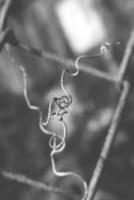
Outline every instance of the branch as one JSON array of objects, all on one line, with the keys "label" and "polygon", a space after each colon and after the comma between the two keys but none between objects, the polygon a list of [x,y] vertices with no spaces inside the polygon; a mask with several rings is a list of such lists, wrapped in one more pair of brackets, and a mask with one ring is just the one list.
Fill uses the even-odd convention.
[{"label": "branch", "polygon": [[20,174],[13,173],[3,170],[0,171],[0,172],[3,177],[12,181],[16,181],[16,182],[20,183],[33,187],[37,189],[42,190],[46,192],[56,193],[62,195],[71,196],[74,194],[70,194],[70,193],[56,187],[50,186],[47,185],[41,182],[33,180],[33,179],[27,177],[27,176]]},{"label": "branch", "polygon": [[[59,63],[61,67],[65,68],[67,67],[73,70],[75,67],[76,69],[75,62],[75,61],[71,59],[66,59],[55,54],[42,50],[37,49],[21,43],[19,41],[16,37],[16,36],[12,30],[11,29],[9,35],[8,33],[7,43],[10,45],[25,51],[31,53],[31,54],[47,60],[53,61]],[[86,66],[82,64],[79,70],[87,74],[89,74],[96,77],[112,82],[116,82],[117,80],[117,78],[111,74],[109,73],[102,72],[101,70],[96,69],[93,67]]]},{"label": "branch", "polygon": [[[17,47],[21,49],[29,52],[34,55],[41,57],[44,59],[45,59],[56,62],[62,66],[60,67],[67,67],[72,68],[72,71],[75,67],[76,69],[75,65],[75,61],[71,59],[66,59],[62,57],[58,56],[55,54],[41,50],[34,48],[31,47],[20,43],[18,42],[16,46]],[[82,64],[79,70],[87,74],[93,75],[93,76],[104,79],[111,82],[115,82],[116,80],[117,79],[110,74],[103,72],[100,70],[94,68],[90,66],[91,67],[88,67]]]},{"label": "branch", "polygon": [[86,200],[93,200],[94,196],[96,192],[99,181],[102,174],[102,171],[104,167],[106,161],[108,157],[110,151],[113,145],[117,132],[117,130],[121,116],[122,112],[128,96],[129,88],[129,83],[126,81],[124,81],[123,84],[123,88],[118,104],[114,115],[107,135],[105,140],[104,145],[101,151],[100,156],[97,163],[92,176],[91,181],[89,185],[87,195]]},{"label": "branch", "polygon": [[126,71],[130,58],[131,57],[134,46],[134,28],[132,31],[129,39],[125,50],[124,53],[122,61],[120,67],[118,77],[118,78],[121,83],[124,77],[124,75]]},{"label": "branch", "polygon": [[118,85],[122,84],[123,88],[120,98],[113,117],[108,133],[104,142],[104,144],[101,151],[100,156],[97,163],[92,176],[91,180],[89,184],[88,189],[86,200],[93,200],[97,187],[99,183],[100,178],[102,174],[103,169],[106,161],[109,155],[111,149],[115,140],[115,138],[117,134],[117,130],[121,116],[123,109],[127,100],[128,95],[130,88],[130,83],[129,85],[128,81],[122,81],[124,80],[124,76],[126,72],[130,58],[131,57],[134,44],[134,28],[133,31],[132,31],[126,47],[122,61],[120,67],[118,74],[116,78],[116,84]]}]

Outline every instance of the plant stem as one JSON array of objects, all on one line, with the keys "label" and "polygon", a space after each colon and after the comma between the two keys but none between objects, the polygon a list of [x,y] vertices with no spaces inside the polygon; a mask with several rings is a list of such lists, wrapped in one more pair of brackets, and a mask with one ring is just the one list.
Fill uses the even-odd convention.
[{"label": "plant stem", "polygon": [[92,176],[91,181],[89,185],[87,195],[86,200],[93,200],[94,196],[96,192],[99,181],[102,174],[103,169],[106,161],[108,157],[110,151],[113,145],[117,132],[117,128],[119,124],[119,121],[121,117],[122,112],[128,96],[129,88],[129,83],[126,81],[124,81],[123,84],[123,88],[118,104],[113,117],[109,130],[104,143],[103,147],[101,151],[100,156],[97,163]]}]

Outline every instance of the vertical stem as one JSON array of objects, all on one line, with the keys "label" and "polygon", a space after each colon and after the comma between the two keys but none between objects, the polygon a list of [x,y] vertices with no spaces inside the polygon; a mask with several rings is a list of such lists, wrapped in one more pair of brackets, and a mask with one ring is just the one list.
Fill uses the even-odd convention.
[{"label": "vertical stem", "polygon": [[117,129],[122,112],[128,96],[129,88],[129,83],[126,81],[124,81],[123,84],[123,89],[114,115],[107,135],[105,140],[104,145],[101,151],[100,156],[95,168],[92,176],[91,181],[88,188],[86,200],[93,200],[98,184],[99,181],[102,174],[102,171],[104,167],[104,165],[108,157],[110,151],[114,142],[116,134],[117,134]]}]

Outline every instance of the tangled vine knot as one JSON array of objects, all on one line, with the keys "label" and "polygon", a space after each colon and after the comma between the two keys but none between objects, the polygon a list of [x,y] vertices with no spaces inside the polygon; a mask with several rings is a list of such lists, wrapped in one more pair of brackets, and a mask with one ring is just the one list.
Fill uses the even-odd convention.
[{"label": "tangled vine knot", "polygon": [[54,103],[58,109],[57,112],[52,113],[53,117],[58,116],[60,116],[60,119],[58,120],[62,121],[63,119],[63,115],[68,113],[67,109],[71,106],[72,102],[72,96],[71,95],[67,96],[66,95],[62,96],[60,98],[56,97],[55,96],[53,100],[54,102]]}]

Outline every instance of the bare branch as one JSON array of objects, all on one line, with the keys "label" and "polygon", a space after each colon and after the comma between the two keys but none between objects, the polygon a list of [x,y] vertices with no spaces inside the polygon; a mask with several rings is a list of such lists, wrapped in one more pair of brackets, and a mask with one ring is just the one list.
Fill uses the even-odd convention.
[{"label": "bare branch", "polygon": [[108,157],[110,151],[113,145],[117,132],[117,128],[119,124],[119,121],[121,117],[122,112],[128,96],[129,88],[129,83],[126,81],[124,81],[123,84],[123,89],[114,115],[109,129],[108,134],[106,137],[103,148],[102,148],[99,159],[94,170],[88,189],[86,200],[93,200],[95,194],[100,178],[102,174],[102,171],[104,167],[106,161]]},{"label": "bare branch", "polygon": [[56,193],[64,195],[68,195],[69,197],[69,193],[67,193],[61,189],[51,186],[49,186],[41,182],[33,180],[33,179],[27,177],[27,176],[20,174],[13,173],[6,171],[2,171],[0,172],[3,177],[10,180],[15,181],[19,183],[20,183],[31,186],[32,187],[36,188],[36,189],[45,191],[49,192]]},{"label": "bare branch", "polygon": [[127,99],[130,88],[130,84],[126,81],[123,81],[126,71],[130,57],[131,57],[134,44],[134,28],[133,31],[132,31],[126,47],[124,54],[116,80],[118,85],[122,83],[123,87],[123,88],[118,104],[113,117],[109,130],[107,135],[97,163],[92,176],[91,180],[89,184],[88,191],[87,195],[86,200],[93,200],[97,187],[99,183],[100,177],[101,177],[104,166],[107,159],[110,151],[113,145],[117,132],[117,130],[121,116],[123,109]]},{"label": "bare branch", "polygon": [[[65,68],[67,67],[70,68],[70,71],[76,68],[75,63],[75,61],[71,59],[66,59],[55,54],[42,50],[37,49],[26,45],[19,42],[16,36],[12,30],[11,30],[9,35],[7,39],[7,43],[13,46],[21,49],[30,53],[34,55],[42,58],[48,60],[56,62],[61,65],[59,66]],[[81,64],[81,66],[79,70],[87,74],[89,74],[96,77],[112,82],[116,82],[117,80],[118,79],[114,75],[107,73],[100,71],[102,70],[95,69],[92,65],[88,66]]]},{"label": "bare branch", "polygon": [[128,66],[128,63],[132,54],[132,51],[134,47],[134,28],[132,31],[129,39],[125,50],[124,53],[122,61],[120,67],[118,77],[118,79],[121,83],[122,79],[123,81],[124,75]]},{"label": "bare branch", "polygon": [[[45,59],[52,61],[54,61],[60,64],[63,68],[67,67],[72,68],[72,71],[75,67],[76,69],[75,65],[75,61],[71,59],[66,59],[62,57],[58,56],[55,54],[41,50],[33,48],[23,44],[19,43],[18,42],[16,46],[20,48],[33,54],[34,55],[39,56]],[[94,67],[90,66],[86,66],[82,64],[79,70],[83,72],[97,77],[100,78],[104,79],[111,82],[115,82],[116,81],[116,77],[111,75],[111,74],[106,73],[101,71],[102,70],[95,69]]]}]

